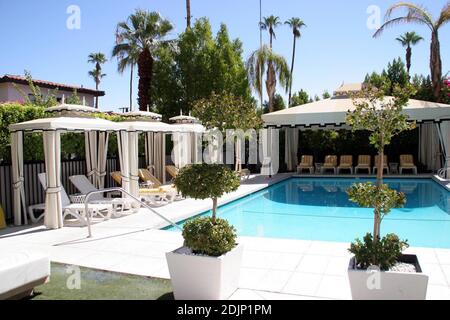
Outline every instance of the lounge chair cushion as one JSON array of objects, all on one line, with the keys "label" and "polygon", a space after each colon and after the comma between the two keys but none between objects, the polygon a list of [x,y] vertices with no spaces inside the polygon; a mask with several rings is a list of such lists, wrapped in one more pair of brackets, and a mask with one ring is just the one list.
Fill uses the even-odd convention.
[{"label": "lounge chair cushion", "polygon": [[165,190],[162,188],[141,188],[140,190],[139,188],[139,193],[142,194],[158,194],[165,193]]},{"label": "lounge chair cushion", "polygon": [[2,250],[2,254],[0,256],[0,299],[5,299],[18,294],[21,293],[20,287],[21,288],[39,281],[42,283],[50,276],[50,260],[47,254],[31,251],[22,250],[16,251]]},{"label": "lounge chair cushion", "polygon": [[331,167],[331,168],[335,167],[335,164],[331,163],[325,163],[324,162],[323,167]]},{"label": "lounge chair cushion", "polygon": [[416,167],[414,163],[402,163],[401,167]]}]

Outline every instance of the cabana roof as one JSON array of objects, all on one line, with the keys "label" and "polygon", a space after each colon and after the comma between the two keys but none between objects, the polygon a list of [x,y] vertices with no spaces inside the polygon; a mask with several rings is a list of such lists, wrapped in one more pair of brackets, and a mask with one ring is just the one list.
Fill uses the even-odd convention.
[{"label": "cabana roof", "polygon": [[174,128],[180,132],[185,132],[200,133],[204,133],[206,130],[204,126],[200,124],[180,124],[176,123],[178,124],[171,124],[170,127]]},{"label": "cabana roof", "polygon": [[135,121],[113,122],[105,119],[97,118],[67,117],[52,117],[48,118],[43,118],[10,125],[8,129],[12,132],[17,131],[47,131],[52,130],[85,132],[86,131],[125,131],[148,132],[163,132],[167,133],[176,132],[192,132],[199,133],[204,132],[204,128],[202,125],[194,124],[170,124],[154,121]]},{"label": "cabana roof", "polygon": [[[266,126],[298,126],[302,127],[319,126],[335,126],[339,127],[345,125],[345,119],[347,112],[355,109],[352,99],[348,97],[339,97],[335,96],[331,98],[303,105],[263,115],[262,118]],[[419,122],[438,122],[444,120],[450,120],[450,105],[410,99],[407,106],[403,109],[410,119]],[[386,97],[386,99],[392,99],[392,97]]]},{"label": "cabana roof", "polygon": [[42,131],[55,130],[78,131],[82,132],[87,131],[109,131],[126,130],[127,126],[119,122],[118,123],[99,118],[64,117],[51,117],[49,118],[43,118],[10,125],[9,128],[10,131]]},{"label": "cabana roof", "polygon": [[178,128],[173,127],[173,126],[166,123],[153,121],[155,122],[147,121],[128,121],[124,122],[121,122],[121,124],[126,125],[129,131],[153,132],[164,132],[168,133],[173,132],[178,132],[182,131]]}]

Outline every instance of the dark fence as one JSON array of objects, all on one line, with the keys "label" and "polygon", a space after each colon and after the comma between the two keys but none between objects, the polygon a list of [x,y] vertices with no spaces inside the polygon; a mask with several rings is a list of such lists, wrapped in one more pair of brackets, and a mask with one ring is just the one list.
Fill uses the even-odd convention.
[{"label": "dark fence", "polygon": [[[44,202],[44,191],[38,179],[38,174],[46,171],[44,162],[35,162],[33,163],[24,163],[24,184],[26,199],[26,206]],[[0,204],[4,211],[7,220],[11,220],[13,216],[12,207],[13,207],[12,198],[12,184],[11,165],[0,165]],[[69,182],[69,177],[73,175],[86,175],[86,164],[85,160],[62,160],[61,165],[62,183],[68,194],[73,194],[78,192],[73,185]],[[116,186],[110,175],[111,172],[120,170],[119,160],[115,158],[111,158],[107,160],[107,174],[105,178],[105,188]],[[145,167],[145,157],[139,157],[139,167]]]}]

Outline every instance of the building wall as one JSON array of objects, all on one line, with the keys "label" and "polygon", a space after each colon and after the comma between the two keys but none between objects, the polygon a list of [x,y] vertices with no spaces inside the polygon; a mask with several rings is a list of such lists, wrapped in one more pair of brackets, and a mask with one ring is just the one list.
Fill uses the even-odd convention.
[{"label": "building wall", "polygon": [[0,102],[3,102],[8,100],[8,84],[4,83],[0,83]]},{"label": "building wall", "polygon": [[[0,83],[0,103],[10,101],[19,101],[24,102],[25,100],[23,96],[15,87],[12,83]],[[78,93],[78,95],[83,102],[83,96],[85,99],[85,105],[95,107],[95,96],[88,94],[82,94]],[[67,98],[72,95],[73,91],[62,90],[60,89],[56,91],[56,96],[59,102],[61,101],[63,94],[67,100]],[[28,85],[17,84],[17,88],[18,87],[26,94],[31,94],[31,90],[29,89]],[[52,90],[45,88],[41,88],[42,95],[45,95],[52,91]]]}]

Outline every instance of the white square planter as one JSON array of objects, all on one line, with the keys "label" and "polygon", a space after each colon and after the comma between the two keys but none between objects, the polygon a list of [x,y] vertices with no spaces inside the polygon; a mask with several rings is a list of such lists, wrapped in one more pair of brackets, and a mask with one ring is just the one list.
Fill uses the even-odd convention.
[{"label": "white square planter", "polygon": [[422,273],[417,257],[414,255],[402,255],[401,262],[411,263],[415,265],[417,272],[413,273],[386,271],[377,271],[357,270],[355,267],[356,262],[354,256],[350,261],[348,270],[348,274],[351,290],[353,300],[424,300],[426,297],[428,281],[428,276]]},{"label": "white square planter", "polygon": [[239,244],[229,252],[219,257],[215,257],[196,255],[191,254],[190,248],[183,247],[171,252],[166,253],[166,257],[173,287],[175,299],[180,300],[221,300],[229,298],[238,287],[243,250],[243,246]]}]

